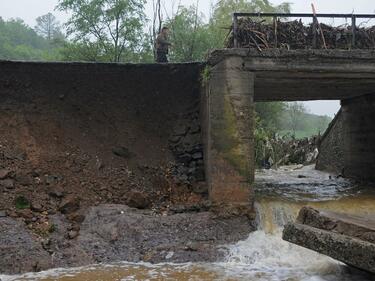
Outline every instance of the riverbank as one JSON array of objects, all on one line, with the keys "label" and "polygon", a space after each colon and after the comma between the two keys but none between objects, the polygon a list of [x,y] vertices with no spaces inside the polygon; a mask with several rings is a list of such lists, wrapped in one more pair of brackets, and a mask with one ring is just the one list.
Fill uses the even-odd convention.
[{"label": "riverbank", "polygon": [[210,212],[197,212],[168,215],[161,215],[149,210],[139,210],[123,205],[101,205],[88,209],[84,220],[79,226],[71,224],[63,215],[55,214],[50,217],[53,226],[48,235],[38,236],[27,228],[23,221],[7,217],[0,218],[0,271],[4,274],[15,274],[39,271],[62,267],[66,268],[101,263],[108,263],[121,261],[158,263],[165,262],[213,262],[222,261],[227,253],[223,246],[232,243],[246,239],[254,228],[247,217],[229,218],[225,219],[216,217]]}]

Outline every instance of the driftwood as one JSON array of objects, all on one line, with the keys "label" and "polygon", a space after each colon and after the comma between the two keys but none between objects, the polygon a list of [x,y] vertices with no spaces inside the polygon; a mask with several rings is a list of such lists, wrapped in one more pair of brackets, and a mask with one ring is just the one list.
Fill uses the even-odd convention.
[{"label": "driftwood", "polygon": [[[277,22],[269,23],[264,20],[257,21],[250,18],[240,18],[238,22],[237,37],[238,47],[245,48],[254,48],[261,50],[271,48],[302,49],[322,49],[326,47],[328,49],[353,49],[352,42],[352,30],[351,26],[343,26],[335,27],[320,23],[320,28],[314,30],[314,24],[307,25],[303,24],[301,20],[286,22],[278,20]],[[357,27],[355,37],[356,41],[354,48],[365,49],[375,49],[375,26],[371,27]],[[226,48],[234,48],[234,34],[232,25],[232,30],[227,39]],[[316,34],[315,32],[323,32],[323,34]],[[314,32],[315,37],[316,43],[314,43]],[[326,40],[324,45],[323,38]]]}]

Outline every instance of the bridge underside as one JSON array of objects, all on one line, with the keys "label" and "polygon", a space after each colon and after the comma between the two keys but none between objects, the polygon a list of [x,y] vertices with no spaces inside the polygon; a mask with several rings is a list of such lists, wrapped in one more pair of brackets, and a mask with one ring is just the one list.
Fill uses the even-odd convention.
[{"label": "bridge underside", "polygon": [[375,71],[374,67],[375,61],[375,51],[359,50],[352,51],[338,50],[295,50],[291,51],[275,49],[266,50],[261,53],[255,50],[239,49],[230,49],[226,50],[218,50],[213,52],[209,63],[214,66],[224,60],[231,60],[229,68],[255,73],[256,77],[254,85],[254,99],[256,102],[271,101],[297,101],[320,100],[342,100],[375,92]]},{"label": "bridge underside", "polygon": [[[254,102],[269,101],[343,100],[347,106],[358,97],[366,95],[368,100],[375,96],[375,51],[354,50],[350,51],[326,50],[298,50],[294,51],[280,50],[267,50],[261,53],[255,50],[240,49],[214,50],[209,60],[211,74],[205,96],[206,128],[206,170],[212,202],[214,206],[228,206],[243,210],[245,206],[252,206],[252,186],[254,179],[254,169],[253,114]],[[350,158],[352,171],[348,173],[351,177],[364,179],[373,180],[373,173],[361,174],[363,163],[375,163],[374,161],[359,159],[363,156],[369,159],[375,159],[375,151],[368,145],[375,142],[372,125],[375,120],[375,108],[367,105],[365,114],[355,109],[358,114],[353,114],[353,110],[347,110],[350,114],[350,122],[346,122],[346,126],[343,135],[346,139],[344,160]],[[353,134],[361,136],[355,138]],[[356,154],[361,157],[352,157]],[[368,167],[364,170],[369,171]]]}]

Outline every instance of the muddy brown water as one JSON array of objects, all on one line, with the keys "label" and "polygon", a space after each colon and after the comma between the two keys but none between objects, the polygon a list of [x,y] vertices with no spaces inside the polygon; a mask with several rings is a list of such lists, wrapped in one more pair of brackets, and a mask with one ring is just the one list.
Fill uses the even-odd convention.
[{"label": "muddy brown water", "polygon": [[29,280],[89,281],[94,280],[110,281],[151,280],[241,280],[270,281],[360,281],[375,280],[375,277],[348,267],[337,261],[309,250],[296,246],[282,240],[280,235],[284,224],[294,220],[300,208],[307,205],[317,208],[358,215],[375,216],[375,189],[368,186],[359,186],[343,179],[338,179],[326,173],[315,171],[312,166],[308,167],[283,167],[276,171],[257,171],[256,184],[256,201],[258,230],[250,234],[247,240],[231,245],[227,245],[229,253],[224,262],[203,264],[162,264],[154,265],[142,263],[137,264],[123,263],[93,266],[73,269],[59,269],[38,273],[32,273],[19,276],[1,276],[2,281]]}]

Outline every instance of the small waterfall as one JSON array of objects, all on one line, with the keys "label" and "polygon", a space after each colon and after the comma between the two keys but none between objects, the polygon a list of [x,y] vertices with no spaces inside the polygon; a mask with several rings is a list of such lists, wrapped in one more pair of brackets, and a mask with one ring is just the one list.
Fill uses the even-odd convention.
[{"label": "small waterfall", "polygon": [[[263,193],[257,200],[255,204],[257,215],[256,219],[258,230],[250,234],[248,239],[229,247],[229,254],[226,261],[230,270],[230,275],[241,276],[241,274],[250,280],[275,280],[318,281],[322,280],[335,281],[355,281],[372,280],[365,273],[355,272],[341,263],[330,258],[304,248],[294,245],[282,240],[282,229],[287,223],[295,221],[299,211],[302,207],[307,205],[315,208],[360,215],[375,214],[375,196],[363,195],[342,196],[337,192],[328,192],[328,198],[322,195],[322,200],[308,200],[313,197],[296,197],[292,182],[290,189],[293,193],[277,197],[274,189],[279,188],[277,184],[273,187],[267,186],[268,190],[272,196]],[[306,187],[304,195],[309,192],[311,181]],[[330,189],[335,188],[331,183]],[[301,188],[304,183],[299,183]],[[284,179],[288,180],[284,173]],[[313,191],[319,193],[319,189]]]}]

